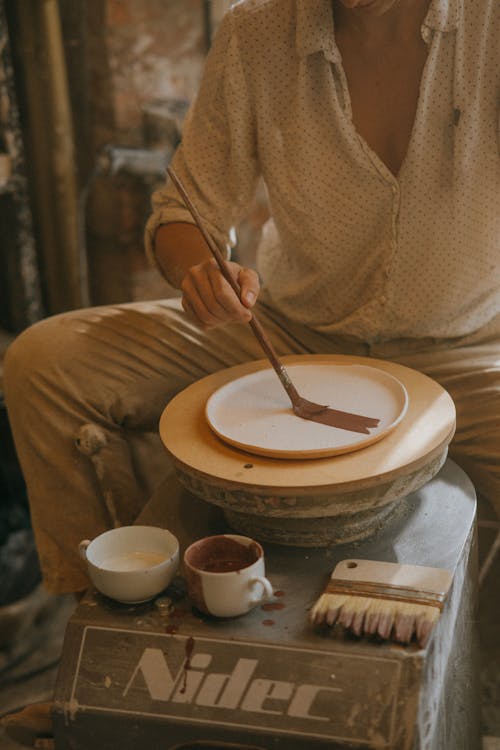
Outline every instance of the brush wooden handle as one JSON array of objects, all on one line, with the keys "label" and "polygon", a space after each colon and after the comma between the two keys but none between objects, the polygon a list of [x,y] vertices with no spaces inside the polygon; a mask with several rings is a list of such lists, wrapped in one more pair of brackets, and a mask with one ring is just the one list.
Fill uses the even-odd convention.
[{"label": "brush wooden handle", "polygon": [[[191,200],[178,176],[171,167],[167,167],[167,172],[179,192],[206,242],[224,277],[240,299],[241,290],[238,284],[231,274],[224,257],[215,241],[206,228],[203,220],[196,207]],[[292,403],[297,403],[300,397],[283,364],[278,357],[272,344],[255,314],[253,312],[249,325],[277,374]]]},{"label": "brush wooden handle", "polygon": [[365,583],[375,587],[380,586],[405,589],[406,590],[422,591],[439,596],[445,596],[451,584],[452,577],[448,569],[424,566],[385,562],[361,559],[348,559],[338,563],[331,575],[331,581],[349,583],[354,588]]}]

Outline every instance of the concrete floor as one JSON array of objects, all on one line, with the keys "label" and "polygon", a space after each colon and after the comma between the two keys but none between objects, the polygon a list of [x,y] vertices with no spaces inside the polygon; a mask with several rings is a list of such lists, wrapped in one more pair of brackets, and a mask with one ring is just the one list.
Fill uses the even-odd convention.
[{"label": "concrete floor", "polygon": [[[57,673],[57,666],[66,624],[76,604],[72,596],[50,597],[47,616],[40,621],[35,648],[19,660],[18,665],[3,674],[0,668],[0,711],[2,715],[18,710],[28,704],[50,700]],[[500,750],[500,600],[498,584],[500,577],[500,555],[498,555],[480,591],[478,621],[482,657],[481,676],[483,750]],[[480,502],[478,512],[480,561],[484,558],[494,538],[495,530],[492,525],[496,518],[488,504]],[[18,750],[21,746],[8,738],[0,727],[0,750]],[[442,748],[442,750],[455,750],[455,748]]]}]

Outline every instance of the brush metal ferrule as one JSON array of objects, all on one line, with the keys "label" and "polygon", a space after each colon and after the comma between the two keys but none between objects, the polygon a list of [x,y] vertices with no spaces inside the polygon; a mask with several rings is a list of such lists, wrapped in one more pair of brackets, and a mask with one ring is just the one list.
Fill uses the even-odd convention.
[{"label": "brush metal ferrule", "polygon": [[366,581],[350,581],[339,579],[330,579],[324,593],[331,594],[349,595],[359,597],[365,597],[395,601],[399,601],[437,607],[441,610],[443,609],[446,593],[438,593],[430,591],[419,590],[388,584],[383,584]]}]

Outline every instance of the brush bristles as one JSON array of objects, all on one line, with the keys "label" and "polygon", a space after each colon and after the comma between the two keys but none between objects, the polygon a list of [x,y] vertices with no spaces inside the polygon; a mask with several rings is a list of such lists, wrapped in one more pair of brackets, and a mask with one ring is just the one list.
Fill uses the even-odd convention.
[{"label": "brush bristles", "polygon": [[436,606],[363,596],[359,596],[325,593],[319,598],[311,611],[311,621],[317,625],[325,623],[330,626],[338,624],[357,635],[377,635],[384,640],[389,638],[397,642],[407,644],[415,637],[421,648],[426,645],[433,627],[440,614],[440,609]]}]

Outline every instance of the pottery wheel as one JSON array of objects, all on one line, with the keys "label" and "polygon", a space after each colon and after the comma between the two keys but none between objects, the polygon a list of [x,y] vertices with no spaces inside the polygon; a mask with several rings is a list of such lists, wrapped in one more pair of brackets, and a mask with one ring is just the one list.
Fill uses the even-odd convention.
[{"label": "pottery wheel", "polygon": [[219,438],[209,426],[205,413],[208,398],[226,383],[269,366],[266,360],[254,361],[219,371],[192,384],[171,400],[163,412],[160,422],[160,437],[172,459],[178,479],[195,495],[222,508],[228,524],[235,530],[261,540],[296,546],[325,546],[364,538],[375,532],[386,519],[400,507],[404,498],[430,480],[442,468],[455,428],[455,407],[449,394],[435,381],[412,369],[388,361],[340,355],[291,355],[282,359],[287,365],[310,363],[363,365],[378,368],[398,379],[404,386],[408,395],[408,408],[401,422],[381,440],[354,452],[322,458],[288,459],[255,455],[230,445]]}]

